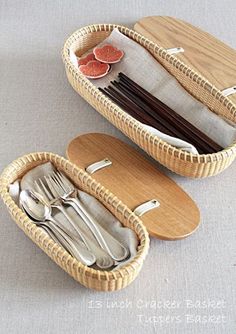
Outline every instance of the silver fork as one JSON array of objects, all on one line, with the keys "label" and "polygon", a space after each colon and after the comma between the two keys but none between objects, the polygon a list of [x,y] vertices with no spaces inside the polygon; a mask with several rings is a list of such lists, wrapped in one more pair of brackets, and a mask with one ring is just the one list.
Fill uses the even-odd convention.
[{"label": "silver fork", "polygon": [[[54,208],[58,209],[65,217],[73,227],[80,237],[88,249],[89,249],[89,245],[83,233],[77,225],[71,218],[68,214],[64,207],[61,203],[59,196],[56,199],[53,195],[47,188],[42,180],[42,179],[39,178],[39,179],[35,181],[35,185],[37,189],[37,190],[44,198],[51,207]],[[45,177],[45,181],[47,181],[47,177]]]},{"label": "silver fork", "polygon": [[78,191],[74,186],[62,173],[58,172],[54,172],[52,178],[54,185],[57,189],[58,194],[59,194],[61,199],[66,203],[72,206],[78,213],[82,218],[93,234],[101,247],[102,248],[107,251],[107,252],[113,259],[117,261],[121,261],[128,257],[129,253],[128,249],[125,247],[109,233],[89,214],[83,204],[79,201],[78,196]]},{"label": "silver fork", "polygon": [[[109,254],[101,248],[99,246],[96,241],[96,239],[92,240],[88,235],[83,234],[83,237],[89,250],[96,256],[96,264],[99,268],[103,269],[107,269],[115,265],[115,263]],[[45,176],[45,180],[50,191],[56,201],[60,203],[61,199],[59,198],[59,194],[57,190],[57,185],[54,184],[54,182],[53,178],[49,175],[50,176]],[[44,186],[46,189],[46,191],[48,191],[46,187]],[[55,206],[55,201],[53,205]],[[82,230],[81,233],[83,233],[84,232]],[[58,208],[58,204],[56,207]]]}]

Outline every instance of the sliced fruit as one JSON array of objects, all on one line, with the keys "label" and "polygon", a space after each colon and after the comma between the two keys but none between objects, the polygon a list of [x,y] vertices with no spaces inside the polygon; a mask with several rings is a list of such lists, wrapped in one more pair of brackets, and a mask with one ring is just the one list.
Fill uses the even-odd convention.
[{"label": "sliced fruit", "polygon": [[98,61],[111,64],[116,63],[120,61],[124,55],[124,52],[109,44],[108,44],[101,47],[95,47],[93,50],[95,57]]},{"label": "sliced fruit", "polygon": [[89,61],[86,65],[81,65],[79,66],[79,70],[88,78],[95,79],[100,78],[104,76],[108,73],[110,69],[110,65],[109,64],[101,63],[100,62],[96,60],[91,60],[93,61]]},{"label": "sliced fruit", "polygon": [[78,59],[78,63],[79,67],[81,65],[85,65],[90,61],[95,60],[95,57],[93,53],[91,53],[86,56]]}]

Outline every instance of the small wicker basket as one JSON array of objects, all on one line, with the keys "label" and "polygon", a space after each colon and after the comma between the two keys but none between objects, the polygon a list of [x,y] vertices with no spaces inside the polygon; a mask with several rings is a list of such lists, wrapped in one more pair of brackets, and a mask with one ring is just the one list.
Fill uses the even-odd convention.
[{"label": "small wicker basket", "polygon": [[68,79],[73,88],[95,108],[99,112],[133,141],[143,149],[156,160],[171,170],[181,175],[194,178],[201,178],[215,175],[221,172],[229,166],[235,158],[236,154],[236,143],[232,143],[232,145],[222,151],[213,154],[195,155],[185,152],[170,145],[143,129],[137,121],[112,102],[93,85],[78,69],[72,62],[70,58],[70,53],[75,51],[78,57],[105,39],[115,27],[122,33],[137,42],[149,51],[156,59],[160,63],[174,76],[189,93],[204,104],[212,111],[235,123],[236,123],[236,106],[215,87],[200,75],[186,65],[173,55],[168,54],[166,50],[134,31],[122,26],[111,24],[98,24],[81,28],[71,35],[67,40],[64,46],[62,54]]},{"label": "small wicker basket", "polygon": [[[50,153],[34,153],[22,157],[14,161],[5,169],[0,178],[0,194],[10,213],[17,224],[25,233],[29,237],[56,263],[77,281],[87,287],[101,291],[111,291],[118,290],[127,286],[136,278],[141,268],[149,247],[149,237],[145,227],[137,216],[115,196],[96,181],[84,171],[60,156]],[[57,168],[69,176],[79,188],[87,192],[95,197],[114,214],[115,217],[121,221],[123,225],[128,227],[135,231],[140,241],[137,254],[131,261],[119,269],[112,271],[102,271],[87,267],[75,259],[65,250],[52,240],[41,228],[37,227],[19,207],[15,203],[12,199],[8,191],[9,185],[17,179],[22,177],[27,171],[38,165],[49,161]]]}]

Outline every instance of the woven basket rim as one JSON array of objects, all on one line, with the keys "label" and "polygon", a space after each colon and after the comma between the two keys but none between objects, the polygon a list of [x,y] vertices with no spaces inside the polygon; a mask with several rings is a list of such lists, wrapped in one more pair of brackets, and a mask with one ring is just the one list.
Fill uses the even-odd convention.
[{"label": "woven basket rim", "polygon": [[193,163],[207,163],[223,161],[231,156],[236,154],[236,141],[226,148],[219,152],[207,154],[195,154],[181,150],[167,143],[155,135],[153,135],[147,130],[142,127],[141,123],[128,114],[108,98],[94,86],[92,82],[87,79],[71,61],[69,54],[71,45],[77,40],[83,36],[90,33],[97,32],[112,31],[115,27],[122,33],[136,41],[140,41],[151,49],[165,60],[168,60],[170,63],[181,71],[185,73],[185,75],[191,77],[209,92],[213,96],[221,102],[228,110],[232,117],[236,119],[236,105],[218,89],[199,73],[192,69],[173,55],[168,54],[166,50],[137,32],[122,25],[101,23],[102,24],[94,24],[85,26],[78,29],[68,37],[64,44],[62,51],[62,58],[67,70],[71,73],[75,80],[79,80],[82,85],[96,97],[98,101],[102,101],[115,112],[116,112],[128,122],[131,127],[135,127],[140,130],[141,135],[151,140],[154,145],[162,145],[163,150],[167,151],[174,156],[179,156],[177,157],[184,161],[190,161]]},{"label": "woven basket rim", "polygon": [[[0,196],[10,212],[18,219],[21,229],[28,234],[34,233],[33,241],[39,242],[43,235],[43,242],[46,249],[52,243],[52,247],[59,257],[63,252],[63,258],[65,263],[72,262],[72,266],[77,268],[77,271],[100,280],[112,280],[129,275],[137,270],[147,255],[149,247],[149,236],[145,226],[139,218],[122,202],[112,193],[89,175],[89,174],[68,160],[56,154],[49,152],[34,152],[22,156],[16,159],[5,168],[0,176]],[[118,201],[121,208],[122,206],[122,212],[126,213],[129,219],[133,219],[133,225],[137,225],[139,232],[136,232],[140,242],[136,256],[126,264],[118,269],[111,271],[100,270],[88,267],[74,258],[55,242],[23,212],[10,196],[8,189],[10,182],[10,176],[14,173],[19,173],[21,169],[29,163],[36,162],[46,162],[50,161],[54,164],[60,164],[61,169],[63,167],[70,171],[75,178],[81,176],[86,179],[86,182],[89,182],[109,194],[109,198],[113,203],[107,203],[114,207],[116,201]]]}]

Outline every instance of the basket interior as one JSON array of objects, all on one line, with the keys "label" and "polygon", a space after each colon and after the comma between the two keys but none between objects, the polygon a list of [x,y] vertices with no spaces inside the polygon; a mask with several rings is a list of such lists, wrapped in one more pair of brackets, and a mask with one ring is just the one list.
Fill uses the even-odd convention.
[{"label": "basket interior", "polygon": [[[186,74],[182,70],[180,65],[179,68],[172,65],[177,61],[181,63],[175,56],[167,54],[165,58],[166,51],[155,44],[156,47],[149,47],[151,42],[142,37],[140,40],[140,35],[128,29],[122,29],[118,27],[119,31],[136,42],[137,42],[147,49],[147,50],[170,74],[174,76],[188,93],[208,107],[208,109],[224,119],[233,123],[236,124],[236,115],[235,106],[225,97],[218,90],[218,95],[212,97],[213,90],[207,89],[206,80],[205,82],[203,77],[201,82],[195,75],[195,78],[190,76],[187,80]],[[108,30],[101,26],[95,31],[87,31],[80,34],[70,42],[69,50],[74,53],[78,57],[80,57],[100,43],[111,34],[112,28]],[[184,67],[191,71],[186,65]]]},{"label": "basket interior", "polygon": [[[120,202],[117,198],[101,185],[98,183],[82,170],[76,167],[62,157],[61,160],[64,164],[58,163],[60,161],[54,156],[50,158],[41,156],[41,160],[30,159],[30,161],[24,161],[23,157],[23,163],[17,164],[17,168],[13,167],[17,162],[13,162],[12,169],[11,166],[3,173],[3,182],[1,179],[1,192],[7,192],[9,198],[10,194],[8,189],[10,184],[17,180],[22,178],[28,171],[37,166],[45,163],[50,161],[54,167],[61,171],[70,178],[73,183],[80,189],[86,192],[99,200],[123,225],[132,229],[137,235],[139,241],[138,251],[142,243],[143,244],[146,243],[145,236],[147,233],[144,226],[142,224],[140,220],[137,225],[137,220],[139,220],[133,213]],[[17,205],[15,206],[20,209]],[[139,226],[142,225],[142,228]]]}]

